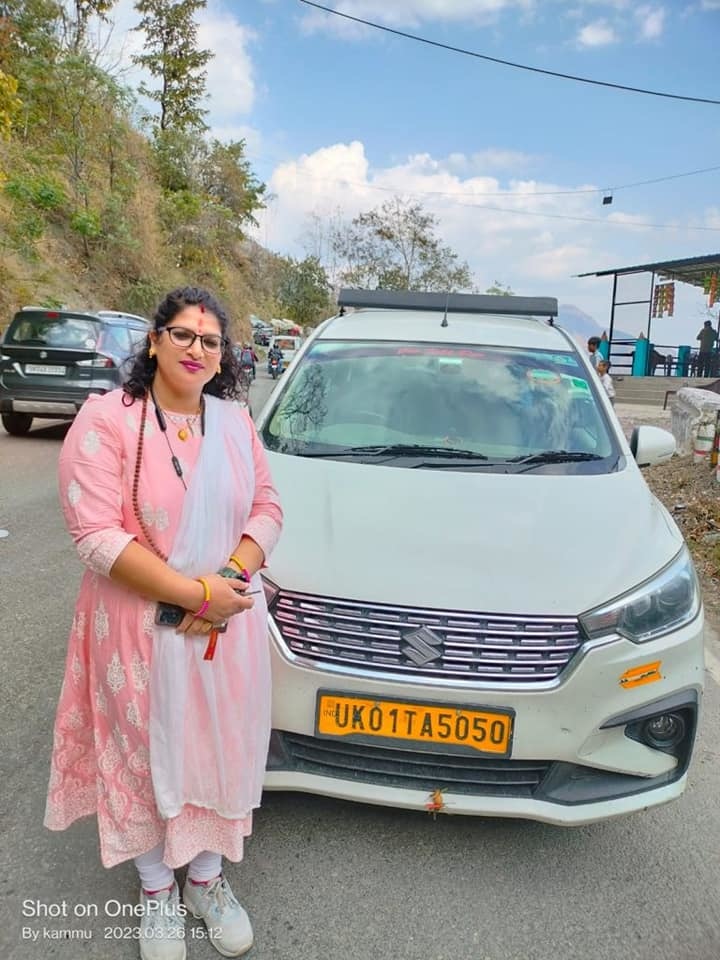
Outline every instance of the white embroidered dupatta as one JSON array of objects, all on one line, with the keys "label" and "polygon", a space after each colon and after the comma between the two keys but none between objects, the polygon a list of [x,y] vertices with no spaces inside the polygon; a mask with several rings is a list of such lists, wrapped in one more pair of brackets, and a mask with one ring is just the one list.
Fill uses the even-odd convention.
[{"label": "white embroidered dupatta", "polygon": [[[270,726],[270,672],[267,633],[267,608],[261,591],[252,610],[232,617],[224,634],[219,635],[214,658],[210,661],[203,660],[208,638],[176,634],[175,628],[155,626],[150,683],[150,764],[156,801],[160,815],[167,820],[178,815],[186,804],[209,809],[228,819],[245,818],[260,801]],[[247,522],[254,495],[254,469],[250,431],[227,402],[206,395],[205,435],[189,484],[168,564],[192,578],[222,568],[238,543]],[[260,589],[260,578],[256,576],[250,589]]]}]

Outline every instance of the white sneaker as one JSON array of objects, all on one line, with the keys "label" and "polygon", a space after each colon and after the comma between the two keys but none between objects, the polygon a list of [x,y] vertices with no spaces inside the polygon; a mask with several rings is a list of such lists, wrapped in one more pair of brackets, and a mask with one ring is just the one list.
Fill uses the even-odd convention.
[{"label": "white sneaker", "polygon": [[225,877],[221,875],[207,884],[194,884],[188,879],[184,885],[183,894],[184,902],[195,918],[204,920],[213,946],[223,957],[237,957],[248,951],[253,946],[253,932],[249,917],[234,895]]},{"label": "white sneaker", "polygon": [[141,889],[140,902],[143,909],[140,921],[140,930],[139,943],[141,960],[186,960],[185,927],[185,909],[180,903],[178,886],[175,881],[171,889],[150,895]]}]

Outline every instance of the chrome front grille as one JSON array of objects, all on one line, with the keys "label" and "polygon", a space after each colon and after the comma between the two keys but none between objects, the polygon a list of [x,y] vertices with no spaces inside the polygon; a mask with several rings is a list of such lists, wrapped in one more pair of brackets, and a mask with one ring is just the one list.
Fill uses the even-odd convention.
[{"label": "chrome front grille", "polygon": [[434,610],[349,601],[280,591],[272,608],[272,614],[289,651],[304,661],[349,673],[381,673],[472,682],[540,682],[556,679],[569,662],[582,643],[577,619],[569,617],[513,616]]}]

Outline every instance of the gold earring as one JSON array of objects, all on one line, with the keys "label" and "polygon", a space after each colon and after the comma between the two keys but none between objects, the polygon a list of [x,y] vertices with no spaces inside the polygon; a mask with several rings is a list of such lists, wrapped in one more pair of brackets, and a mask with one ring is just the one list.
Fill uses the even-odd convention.
[{"label": "gold earring", "polygon": [[217,371],[216,372],[218,376],[221,372],[222,368],[220,363],[218,363]]},{"label": "gold earring", "polygon": [[148,355],[150,359],[154,358],[156,354],[155,346],[151,346],[148,351]]}]

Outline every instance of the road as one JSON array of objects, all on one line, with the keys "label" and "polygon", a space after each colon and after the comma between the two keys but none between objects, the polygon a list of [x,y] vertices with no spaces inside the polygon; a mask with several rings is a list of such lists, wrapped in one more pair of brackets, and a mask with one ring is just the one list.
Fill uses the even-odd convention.
[{"label": "road", "polygon": [[[226,868],[232,884],[252,915],[256,933],[253,960],[327,960],[346,957],[379,960],[718,960],[720,956],[720,770],[717,732],[720,719],[720,688],[709,673],[702,726],[687,795],[669,806],[592,827],[563,830],[530,822],[440,817],[289,794],[267,794],[243,863]],[[55,491],[56,462],[65,428],[51,425],[16,440],[0,432],[0,526],[10,534],[0,541],[5,696],[0,700],[3,863],[0,914],[0,957],[10,960],[137,958],[137,945],[123,934],[136,921],[111,917],[112,901],[135,904],[138,884],[131,863],[106,871],[99,863],[94,822],[87,819],[63,833],[49,833],[42,826],[53,720],[80,567],[62,523]],[[92,934],[91,940],[22,940],[23,926],[30,932],[64,930]],[[209,960],[218,956],[205,940],[189,939],[189,960]],[[260,373],[250,400],[258,412],[273,383]],[[32,903],[42,910],[66,908],[69,917],[28,916]],[[96,906],[99,916],[84,918],[71,915]],[[188,936],[204,929],[193,921]]]}]

